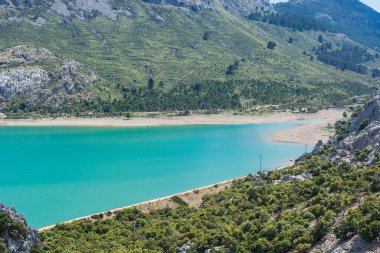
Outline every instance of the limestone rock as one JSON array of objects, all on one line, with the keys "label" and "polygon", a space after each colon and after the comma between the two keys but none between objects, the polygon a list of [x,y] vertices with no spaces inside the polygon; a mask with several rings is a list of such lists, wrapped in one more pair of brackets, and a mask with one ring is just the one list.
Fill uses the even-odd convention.
[{"label": "limestone rock", "polygon": [[360,126],[361,124],[364,120],[368,120],[370,124],[374,122],[380,122],[380,95],[378,95],[372,99],[365,107],[363,111],[353,120],[350,127],[350,131],[355,131],[355,132],[359,131]]},{"label": "limestone rock", "polygon": [[[35,48],[21,45],[0,51],[0,99],[5,99],[5,103],[10,99],[19,99],[26,102],[22,106],[34,106],[41,105],[56,108],[65,103],[69,103],[80,102],[84,100],[90,100],[93,96],[87,92],[87,87],[97,80],[95,70],[89,67],[85,70],[77,61],[70,60],[66,60],[44,48]],[[45,70],[43,66],[49,63],[49,68]]]},{"label": "limestone rock", "polygon": [[[374,164],[378,159],[378,155],[380,152],[380,95],[373,98],[363,109],[358,116],[353,119],[349,127],[348,132],[343,139],[334,138],[327,144],[334,149],[331,156],[326,158],[339,162],[359,163]],[[320,152],[323,148],[322,143],[318,143],[312,154]],[[365,152],[366,156],[364,160],[359,161],[356,154]],[[362,124],[366,119],[368,122],[364,128]]]},{"label": "limestone rock", "polygon": [[[29,253],[35,244],[40,243],[37,231],[30,229],[27,229],[26,237],[19,237],[17,238],[10,235],[6,229],[0,230],[0,237],[3,238],[5,244],[8,249],[8,253]],[[14,208],[5,206],[4,204],[0,202],[0,213],[7,213],[14,222],[21,222],[27,228],[27,224],[24,217],[15,210]]]}]

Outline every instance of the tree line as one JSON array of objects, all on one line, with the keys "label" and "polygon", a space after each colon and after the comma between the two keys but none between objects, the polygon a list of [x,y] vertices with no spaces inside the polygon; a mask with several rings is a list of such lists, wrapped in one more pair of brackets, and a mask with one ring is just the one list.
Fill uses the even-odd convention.
[{"label": "tree line", "polygon": [[308,30],[323,31],[323,32],[327,31],[327,26],[319,22],[315,19],[301,14],[290,12],[276,12],[268,13],[257,11],[250,13],[247,18],[251,20],[259,21],[267,23],[274,25],[285,27],[300,31]]}]

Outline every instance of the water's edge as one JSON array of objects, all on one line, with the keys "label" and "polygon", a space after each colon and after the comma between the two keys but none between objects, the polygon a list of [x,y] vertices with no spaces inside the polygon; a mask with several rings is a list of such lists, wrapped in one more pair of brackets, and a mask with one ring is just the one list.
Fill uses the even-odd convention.
[{"label": "water's edge", "polygon": [[[138,203],[104,211],[72,219],[54,224],[37,229],[40,233],[45,231],[51,229],[60,224],[66,224],[71,223],[76,221],[87,220],[97,220],[93,217],[99,218],[99,214],[100,215],[104,216],[100,219],[114,217],[117,212],[122,211],[133,208],[136,208],[146,212],[148,212],[159,209],[163,206],[170,204],[167,202],[171,200],[172,197],[177,196],[181,198],[186,197],[193,197],[195,194],[201,197],[208,195],[216,194],[232,186],[232,183],[236,180],[245,179],[248,176],[241,176],[231,179],[227,180],[213,184],[192,189],[182,192],[174,194],[151,200],[145,201]],[[293,165],[295,163],[291,161],[288,165],[276,168],[270,169],[265,171],[279,170],[287,168]],[[193,207],[202,204],[197,202],[189,203],[188,204]]]},{"label": "water's edge", "polygon": [[304,149],[303,145],[280,143],[273,142],[271,136],[276,131],[296,127],[298,122],[249,125],[191,126],[133,128],[50,127],[0,127],[0,158],[2,162],[0,170],[4,176],[0,178],[0,200],[9,205],[14,206],[24,214],[32,227],[41,228],[64,221],[76,220],[76,217],[90,217],[105,210],[117,210],[135,206],[148,201],[150,206],[158,200],[167,199],[175,195],[205,188],[216,183],[259,171],[259,154],[263,154],[263,168],[267,169],[280,167],[302,154]]}]

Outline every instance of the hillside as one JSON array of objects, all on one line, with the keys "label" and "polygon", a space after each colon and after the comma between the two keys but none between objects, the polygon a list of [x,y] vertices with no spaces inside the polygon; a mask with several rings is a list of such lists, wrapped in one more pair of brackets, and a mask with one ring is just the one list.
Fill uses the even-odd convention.
[{"label": "hillside", "polygon": [[[88,83],[72,77],[70,82],[82,88],[74,94],[63,94],[58,99],[63,103],[51,103],[50,95],[45,99],[44,92],[56,85],[61,85],[66,82],[62,76],[41,84],[39,91],[21,95],[17,91],[11,96],[6,97],[0,93],[0,110],[10,117],[26,117],[37,114],[45,115],[67,113],[77,115],[123,115],[136,111],[237,110],[250,111],[262,105],[273,105],[275,109],[298,109],[306,106],[312,110],[352,103],[352,97],[367,96],[374,93],[379,82],[377,76],[372,77],[372,70],[380,67],[377,52],[337,34],[323,33],[324,41],[332,44],[334,50],[347,45],[361,47],[358,64],[367,70],[360,74],[353,71],[343,71],[317,60],[316,52],[312,49],[322,46],[318,39],[321,32],[313,31],[299,31],[249,20],[245,17],[253,11],[273,11],[272,6],[267,1],[142,1],[134,0],[127,3],[115,0],[110,2],[96,1],[8,1],[2,0],[0,4],[0,46],[3,55],[21,45],[31,51],[46,51],[67,62],[77,62]],[[8,74],[26,66],[0,64],[0,73],[6,81],[13,76]],[[33,66],[40,69],[52,68],[50,63],[35,62]],[[31,95],[43,97],[37,103],[30,103]],[[0,81],[0,92],[4,86],[11,86],[10,91],[15,89],[10,83]],[[22,79],[27,86],[31,86],[26,73]],[[275,47],[271,49],[267,47],[269,42],[275,42]]]},{"label": "hillside", "polygon": [[380,235],[379,216],[380,201],[379,194],[380,166],[379,162],[380,114],[380,96],[376,96],[361,112],[354,112],[352,118],[343,120],[335,125],[337,135],[325,144],[319,143],[313,152],[300,158],[294,166],[284,169],[258,173],[233,182],[233,186],[219,193],[205,197],[199,207],[189,207],[183,199],[177,197],[175,201],[179,207],[153,211],[148,214],[136,209],[115,212],[115,217],[109,218],[107,214],[96,216],[96,220],[83,220],[59,225],[42,233],[41,238],[47,252],[207,252],[211,250],[215,252],[376,252],[380,246],[378,240]]},{"label": "hillside", "polygon": [[327,29],[340,33],[348,35],[353,40],[357,41],[374,48],[380,48],[380,13],[379,13],[358,0],[291,0],[285,3],[280,3],[275,5],[275,9],[280,12],[302,13],[302,14],[313,18],[317,21],[326,24]]}]

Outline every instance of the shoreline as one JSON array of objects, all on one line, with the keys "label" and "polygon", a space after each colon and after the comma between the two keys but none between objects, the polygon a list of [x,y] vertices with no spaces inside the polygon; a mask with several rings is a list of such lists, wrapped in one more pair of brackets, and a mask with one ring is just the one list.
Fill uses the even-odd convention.
[{"label": "shoreline", "polygon": [[[176,196],[179,197],[187,203],[191,207],[197,208],[203,201],[204,196],[216,194],[225,190],[232,186],[233,182],[236,180],[240,180],[244,179],[248,176],[242,176],[209,185],[188,190],[180,193],[174,194],[151,200],[145,201],[130,205],[125,206],[96,213],[72,219],[61,222],[43,227],[37,229],[38,233],[46,231],[53,228],[58,225],[63,224],[68,224],[73,222],[87,220],[92,221],[109,219],[115,216],[118,212],[133,208],[137,208],[144,213],[149,213],[152,211],[167,208],[173,208],[181,206],[171,199]],[[275,168],[269,170],[271,171],[284,169],[295,165],[294,161],[290,160],[287,165]],[[257,174],[257,172],[253,174]]]},{"label": "shoreline", "polygon": [[[53,119],[27,120],[0,120],[0,126],[61,126],[112,127],[138,127],[161,126],[200,125],[252,124],[261,124],[270,123],[308,120],[308,122],[300,123],[298,126],[274,133],[272,137],[272,141],[277,142],[305,144],[316,144],[318,140],[326,141],[331,134],[326,128],[329,124],[333,124],[342,118],[344,110],[330,109],[311,114],[277,113],[265,115],[229,115],[225,114],[217,115],[199,115],[174,117],[142,118],[142,117],[125,120],[118,118],[75,118]],[[36,231],[41,232],[51,229],[59,224],[64,224],[82,220],[90,220],[107,219],[113,217],[118,212],[126,209],[137,208],[143,212],[148,213],[153,210],[178,207],[177,203],[170,198],[177,196],[184,200],[192,207],[196,207],[202,203],[203,196],[217,193],[232,186],[232,181],[245,178],[245,176],[228,180],[214,184],[194,189],[164,197],[118,208],[77,218],[51,225],[40,228]],[[292,165],[288,164],[285,166],[273,169],[273,170],[286,168]]]},{"label": "shoreline", "polygon": [[[247,176],[242,176],[236,178],[227,180],[210,185],[205,186],[188,190],[180,193],[174,194],[151,200],[145,201],[130,205],[125,206],[96,213],[72,219],[54,224],[39,228],[36,230],[40,233],[45,231],[51,229],[60,224],[66,224],[71,223],[76,221],[89,220],[93,221],[98,220],[93,217],[103,214],[101,219],[108,219],[114,217],[117,213],[117,212],[133,208],[136,208],[140,210],[145,213],[148,213],[155,210],[166,208],[172,208],[180,206],[170,198],[177,196],[184,200],[191,207],[197,207],[202,200],[203,196],[207,195],[216,194],[230,187],[234,180],[244,179]],[[285,168],[289,166],[284,166],[276,169]]]},{"label": "shoreline", "polygon": [[306,144],[315,144],[319,140],[326,141],[331,134],[326,129],[329,124],[333,124],[337,121],[341,119],[344,110],[340,109],[327,109],[312,113],[301,113],[281,112],[269,114],[257,115],[241,115],[225,114],[201,115],[179,116],[135,117],[130,119],[116,118],[73,118],[19,119],[0,119],[0,126],[6,126],[57,127],[147,127],[170,126],[208,125],[226,125],[259,124],[277,123],[295,121],[302,121],[313,120],[313,122],[300,122],[299,126],[275,133],[272,137],[272,141],[276,142]]},{"label": "shoreline", "polygon": [[238,124],[255,124],[272,123],[292,121],[303,120],[316,119],[324,117],[328,115],[334,114],[334,112],[343,112],[339,109],[327,109],[312,113],[301,113],[281,112],[256,115],[236,115],[227,113],[206,115],[202,114],[197,114],[186,116],[167,116],[163,115],[154,117],[150,116],[139,116],[128,119],[120,117],[88,118],[78,118],[74,117],[62,118],[22,119],[0,119],[0,126],[82,126],[117,127],[134,127],[157,126],[197,125],[215,125]]}]

